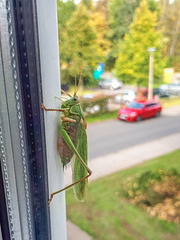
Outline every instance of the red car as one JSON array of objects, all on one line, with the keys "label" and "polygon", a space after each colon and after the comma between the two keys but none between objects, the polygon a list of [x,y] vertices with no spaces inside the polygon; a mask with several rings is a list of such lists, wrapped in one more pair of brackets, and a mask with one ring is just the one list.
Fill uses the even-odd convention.
[{"label": "red car", "polygon": [[137,101],[131,102],[128,106],[128,107],[120,109],[118,112],[118,119],[132,122],[135,121],[139,121],[142,119],[149,118],[155,116],[157,117],[160,116],[160,115],[162,108],[161,104],[157,101],[153,100],[147,100],[145,101]]}]

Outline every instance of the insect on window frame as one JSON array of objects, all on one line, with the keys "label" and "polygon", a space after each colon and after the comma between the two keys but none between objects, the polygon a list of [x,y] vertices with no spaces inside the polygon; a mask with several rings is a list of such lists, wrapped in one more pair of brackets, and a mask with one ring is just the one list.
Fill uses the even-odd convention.
[{"label": "insect on window frame", "polygon": [[74,171],[73,176],[73,183],[59,190],[51,193],[48,203],[49,207],[54,195],[55,195],[71,187],[74,187],[74,191],[75,195],[78,200],[83,201],[85,197],[86,193],[87,185],[87,177],[91,176],[92,172],[87,165],[87,138],[86,131],[87,125],[77,94],[81,81],[82,76],[83,62],[83,41],[82,44],[82,57],[81,72],[78,85],[77,87],[76,69],[73,50],[68,30],[65,23],[66,30],[68,34],[69,42],[71,49],[74,67],[75,81],[75,90],[73,96],[72,96],[64,91],[61,92],[70,97],[68,100],[63,101],[61,97],[62,104],[60,109],[49,108],[51,109],[47,109],[42,102],[42,108],[46,111],[62,112],[61,113],[59,129],[58,146],[58,151],[64,168],[69,162],[73,162],[73,169],[78,169],[78,174],[76,174],[76,170]]}]

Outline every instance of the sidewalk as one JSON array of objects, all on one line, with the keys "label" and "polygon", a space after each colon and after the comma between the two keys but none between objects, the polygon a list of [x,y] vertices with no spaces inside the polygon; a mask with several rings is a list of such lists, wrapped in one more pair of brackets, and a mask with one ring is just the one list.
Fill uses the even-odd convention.
[{"label": "sidewalk", "polygon": [[[89,179],[90,182],[95,180],[99,178],[113,173],[133,166],[156,157],[169,153],[175,150],[180,149],[180,133],[175,134],[171,135],[155,140],[129,148],[113,153],[103,156],[95,158],[89,161],[89,166],[92,171],[92,175]],[[68,221],[67,226],[68,237],[67,240],[91,240],[92,238],[85,233],[76,226]],[[70,184],[72,176],[70,166],[65,173],[65,184]]]},{"label": "sidewalk", "polygon": [[92,240],[91,236],[90,236],[85,232],[80,229],[80,228],[69,221],[67,221],[67,240]]}]

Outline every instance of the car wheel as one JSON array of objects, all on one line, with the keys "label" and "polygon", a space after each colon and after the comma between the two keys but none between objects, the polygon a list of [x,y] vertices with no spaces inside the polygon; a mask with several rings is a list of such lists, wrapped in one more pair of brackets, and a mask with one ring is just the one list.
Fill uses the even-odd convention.
[{"label": "car wheel", "polygon": [[138,122],[142,119],[141,115],[139,115],[136,119],[137,123]]},{"label": "car wheel", "polygon": [[154,116],[159,117],[160,115],[160,111],[156,112],[156,115]]}]

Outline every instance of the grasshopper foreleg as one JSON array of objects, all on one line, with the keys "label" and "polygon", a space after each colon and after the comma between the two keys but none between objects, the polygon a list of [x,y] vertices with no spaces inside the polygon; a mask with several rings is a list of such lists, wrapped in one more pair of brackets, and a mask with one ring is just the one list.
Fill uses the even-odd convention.
[{"label": "grasshopper foreleg", "polygon": [[59,109],[48,109],[44,106],[43,102],[41,105],[44,110],[47,111],[52,111],[61,112],[65,112],[65,110]]}]

